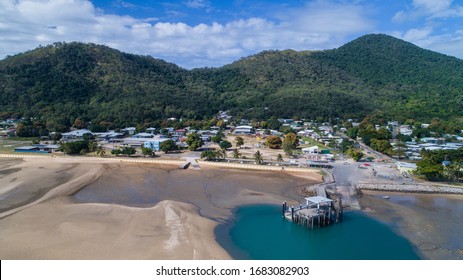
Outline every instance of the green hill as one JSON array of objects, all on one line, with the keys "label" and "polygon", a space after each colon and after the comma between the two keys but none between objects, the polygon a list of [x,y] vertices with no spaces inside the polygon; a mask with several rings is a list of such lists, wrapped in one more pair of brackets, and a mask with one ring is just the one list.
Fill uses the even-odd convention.
[{"label": "green hill", "polygon": [[121,126],[150,123],[172,117],[188,119],[201,119],[211,116],[219,110],[230,109],[234,115],[250,118],[265,119],[271,116],[330,119],[337,117],[362,117],[368,114],[377,114],[387,118],[403,120],[410,118],[428,122],[433,116],[449,120],[460,117],[463,113],[463,60],[422,49],[410,43],[385,35],[365,35],[337,49],[324,51],[265,51],[219,68],[207,68],[186,70],[165,61],[145,56],[128,54],[100,45],[77,43],[59,43],[6,58],[0,61],[0,118],[12,115],[39,118],[46,121],[46,128],[62,130],[72,125],[77,117],[87,122],[98,123],[103,122]]}]

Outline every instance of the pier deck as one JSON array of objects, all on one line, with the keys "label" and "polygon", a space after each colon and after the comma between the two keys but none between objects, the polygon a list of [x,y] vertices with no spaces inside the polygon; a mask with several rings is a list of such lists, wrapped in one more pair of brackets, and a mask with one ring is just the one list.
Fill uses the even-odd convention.
[{"label": "pier deck", "polygon": [[295,223],[311,228],[323,226],[338,222],[342,222],[342,217],[343,211],[341,199],[334,201],[326,197],[326,193],[323,187],[323,191],[317,189],[317,193],[322,195],[321,196],[305,197],[306,203],[295,206],[288,207],[286,202],[283,203],[282,212],[283,217]]}]

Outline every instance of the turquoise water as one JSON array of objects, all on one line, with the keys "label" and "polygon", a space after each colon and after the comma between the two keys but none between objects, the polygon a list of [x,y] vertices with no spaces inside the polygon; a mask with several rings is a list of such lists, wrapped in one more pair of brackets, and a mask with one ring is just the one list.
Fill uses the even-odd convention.
[{"label": "turquoise water", "polygon": [[412,246],[406,239],[396,234],[387,226],[359,212],[352,212],[344,213],[343,223],[337,224],[322,228],[308,229],[285,220],[281,216],[281,207],[272,205],[256,205],[237,208],[233,223],[219,226],[216,231],[217,240],[229,253],[233,258],[238,259],[276,260],[307,259],[336,260],[396,260],[419,259]]}]

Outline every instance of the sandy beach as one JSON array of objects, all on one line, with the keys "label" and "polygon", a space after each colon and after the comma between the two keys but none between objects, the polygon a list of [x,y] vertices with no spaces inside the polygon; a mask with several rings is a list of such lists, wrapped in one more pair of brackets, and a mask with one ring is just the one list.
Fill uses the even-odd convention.
[{"label": "sandy beach", "polygon": [[[0,259],[231,259],[230,255],[215,241],[214,230],[218,224],[228,222],[237,206],[248,204],[279,204],[286,199],[290,205],[301,202],[300,189],[321,181],[321,175],[316,173],[289,173],[282,171],[240,170],[205,166],[198,170],[191,169],[181,170],[175,165],[164,165],[140,163],[129,163],[89,158],[85,160],[70,157],[60,158],[43,157],[27,159],[0,159]],[[383,193],[372,191],[364,191],[364,196],[360,200],[361,209],[371,216],[387,224],[414,244],[424,259],[463,259],[463,241],[461,235],[463,208],[463,196],[447,195]],[[390,199],[382,199],[382,195],[388,195]]]},{"label": "sandy beach", "polygon": [[198,170],[179,170],[177,166],[121,163],[107,163],[95,160],[83,162],[66,158],[40,158],[36,159],[0,159],[0,198],[1,204],[0,235],[0,259],[230,259],[229,254],[215,242],[214,228],[232,215],[233,207],[244,204],[269,203],[278,204],[285,200],[294,199],[293,204],[300,199],[298,192],[301,188],[322,180],[319,174],[310,174],[294,176],[287,173],[245,170],[225,170],[209,167]]}]

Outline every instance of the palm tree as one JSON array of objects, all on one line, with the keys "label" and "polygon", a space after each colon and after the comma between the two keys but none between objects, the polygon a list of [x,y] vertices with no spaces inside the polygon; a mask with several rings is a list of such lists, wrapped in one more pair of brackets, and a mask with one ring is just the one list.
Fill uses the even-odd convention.
[{"label": "palm tree", "polygon": [[276,159],[278,162],[282,162],[283,160],[283,156],[280,154],[278,154],[276,158]]},{"label": "palm tree", "polygon": [[238,159],[241,155],[241,154],[238,149],[235,149],[232,154],[233,158]]},{"label": "palm tree", "polygon": [[101,157],[105,157],[103,156],[107,153],[106,152],[103,147],[103,146],[100,145],[96,147],[95,154],[100,156]]},{"label": "palm tree", "polygon": [[259,150],[255,153],[254,154],[255,163],[257,164],[262,164],[263,160],[263,157]]},{"label": "palm tree", "polygon": [[217,156],[220,158],[225,159],[227,155],[225,150],[223,149],[216,151]]}]

